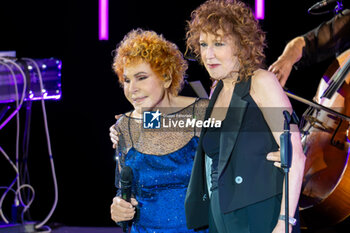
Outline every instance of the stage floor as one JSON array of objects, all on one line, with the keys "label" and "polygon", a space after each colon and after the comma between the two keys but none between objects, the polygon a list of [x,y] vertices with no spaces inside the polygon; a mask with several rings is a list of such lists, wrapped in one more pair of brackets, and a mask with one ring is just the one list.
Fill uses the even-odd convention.
[{"label": "stage floor", "polygon": [[[52,230],[52,233],[123,233],[122,229],[118,227],[71,227],[66,226],[55,229]],[[315,231],[310,231],[302,230],[301,233],[344,233],[349,232],[349,229],[345,230],[346,229],[339,229],[330,228],[326,229],[322,229]]]},{"label": "stage floor", "polygon": [[[122,229],[118,227],[80,227],[74,226],[76,227],[68,226],[63,226],[52,230],[52,233],[123,233]],[[314,230],[316,231],[305,230],[301,230],[301,233],[346,233],[350,231],[348,227],[346,226],[342,226],[344,227],[331,227],[322,229]]]},{"label": "stage floor", "polygon": [[[122,229],[119,227],[92,227],[70,226],[61,226],[59,227],[52,228],[52,229],[51,233],[123,233]],[[341,227],[333,227],[315,230],[314,231],[306,230],[301,230],[301,233],[348,233],[349,229],[348,225],[344,225]],[[20,233],[24,232],[16,229],[9,228],[9,229],[4,228],[0,228],[0,233]],[[34,232],[32,231],[24,231],[27,232]]]},{"label": "stage floor", "polygon": [[52,230],[52,233],[123,233],[122,229],[118,227],[74,227],[65,226],[55,229]]}]

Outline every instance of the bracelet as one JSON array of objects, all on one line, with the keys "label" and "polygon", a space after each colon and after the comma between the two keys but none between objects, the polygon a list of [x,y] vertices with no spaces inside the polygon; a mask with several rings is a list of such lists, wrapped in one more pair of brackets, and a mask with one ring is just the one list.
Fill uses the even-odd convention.
[{"label": "bracelet", "polygon": [[[291,217],[290,216],[288,221],[290,225],[291,224],[293,226],[295,226],[297,222],[297,220],[295,218]],[[286,216],[284,215],[279,215],[279,218],[277,219],[285,221],[286,220]]]}]

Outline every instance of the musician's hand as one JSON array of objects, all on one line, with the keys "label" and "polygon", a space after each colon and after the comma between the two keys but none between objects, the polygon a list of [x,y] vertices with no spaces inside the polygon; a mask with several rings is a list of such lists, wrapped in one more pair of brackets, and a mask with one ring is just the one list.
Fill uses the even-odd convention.
[{"label": "musician's hand", "polygon": [[273,161],[274,161],[274,166],[281,168],[281,162],[280,153],[280,149],[279,151],[273,152],[268,153],[266,158],[268,159],[266,160]]},{"label": "musician's hand", "polygon": [[113,202],[110,208],[111,213],[111,217],[115,222],[128,221],[133,219],[136,211],[135,210],[135,206],[139,205],[135,198],[131,198],[131,203],[128,202],[119,197],[115,197],[114,199],[113,197]]},{"label": "musician's hand", "polygon": [[294,61],[288,57],[286,56],[281,55],[278,59],[278,60],[273,63],[269,68],[268,70],[276,75],[276,76],[280,83],[282,87],[284,87],[294,65]]},{"label": "musician's hand", "polygon": [[285,47],[284,51],[283,52],[275,62],[270,66],[268,70],[276,75],[282,87],[285,85],[288,78],[291,72],[293,65],[301,59],[303,50],[306,44],[304,38],[305,37],[299,36],[290,41]]},{"label": "musician's hand", "polygon": [[[119,141],[119,136],[118,138],[119,133],[118,132],[115,128],[115,124],[114,124],[109,128],[110,134],[109,133],[110,137],[110,138],[113,144],[113,148],[116,149]],[[117,115],[115,117],[116,121],[117,120],[123,115],[121,114]]]}]

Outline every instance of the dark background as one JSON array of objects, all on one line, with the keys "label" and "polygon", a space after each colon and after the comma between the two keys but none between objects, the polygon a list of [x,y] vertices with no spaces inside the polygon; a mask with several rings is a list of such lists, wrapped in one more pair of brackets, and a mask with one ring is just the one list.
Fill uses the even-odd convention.
[{"label": "dark background", "polygon": [[[66,225],[97,226],[115,226],[110,219],[109,207],[115,194],[114,183],[115,162],[113,158],[114,153],[109,137],[109,127],[115,122],[114,115],[130,110],[131,106],[124,97],[111,68],[113,55],[112,51],[127,32],[137,27],[154,30],[178,45],[181,51],[185,52],[185,26],[190,14],[203,0],[188,0],[162,1],[158,0],[140,1],[124,1],[110,0],[109,15],[109,41],[98,41],[98,1],[68,0],[59,1],[45,0],[22,1],[12,0],[0,5],[0,51],[15,50],[18,57],[43,58],[55,57],[62,60],[62,99],[58,101],[47,101],[46,105],[54,160],[59,188],[59,199],[57,208],[49,222],[61,223]],[[262,27],[267,34],[266,64],[270,65],[278,57],[289,40],[312,29],[324,20],[330,19],[333,15],[313,16],[307,14],[307,10],[316,0],[296,0],[290,1],[266,0],[265,19],[261,21]],[[41,106],[39,102],[34,102],[31,128],[29,166],[32,186],[36,189],[35,200],[30,209],[32,220],[39,221],[45,218],[51,207],[54,198],[51,171],[47,150]],[[289,90],[310,100],[314,95],[319,81],[329,64],[330,60],[303,70],[293,70],[290,80],[286,85]],[[13,119],[0,133],[0,145],[14,160],[15,136],[15,120]],[[13,170],[4,158],[0,155],[0,186],[8,185],[15,177]],[[204,69],[195,62],[190,62],[188,74],[190,81],[201,79],[208,89],[208,77]],[[294,107],[299,115],[306,109],[305,105],[292,101]],[[12,202],[11,196],[5,200],[4,212],[9,215],[9,206]],[[254,8],[254,0],[245,1]]]}]

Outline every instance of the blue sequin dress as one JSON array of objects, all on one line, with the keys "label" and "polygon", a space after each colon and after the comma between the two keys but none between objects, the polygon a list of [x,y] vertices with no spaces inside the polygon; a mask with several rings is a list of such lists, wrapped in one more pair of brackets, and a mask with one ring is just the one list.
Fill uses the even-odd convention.
[{"label": "blue sequin dress", "polygon": [[[138,202],[137,212],[132,225],[131,232],[156,232],[175,233],[195,232],[192,230],[187,229],[185,216],[184,203],[187,187],[189,182],[194,158],[199,139],[197,135],[199,130],[195,133],[191,132],[153,132],[143,133],[131,123],[136,123],[129,117],[124,116],[124,120],[118,121],[117,125],[125,138],[130,138],[129,145],[129,150],[125,153],[124,158],[119,158],[119,167],[128,166],[132,168],[133,174],[133,186],[132,190],[135,198]],[[196,118],[203,118],[207,101],[205,100],[198,100],[193,104],[200,107],[188,107],[180,111],[183,115],[188,113]]]}]

